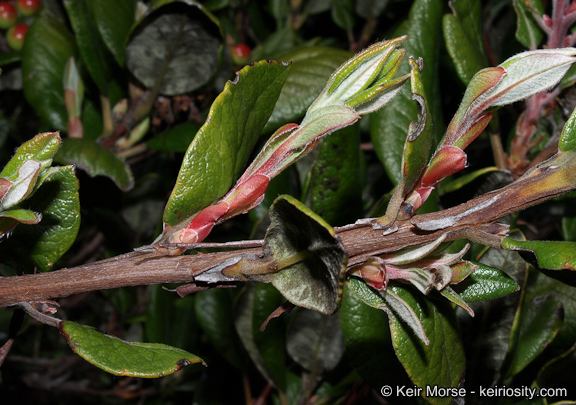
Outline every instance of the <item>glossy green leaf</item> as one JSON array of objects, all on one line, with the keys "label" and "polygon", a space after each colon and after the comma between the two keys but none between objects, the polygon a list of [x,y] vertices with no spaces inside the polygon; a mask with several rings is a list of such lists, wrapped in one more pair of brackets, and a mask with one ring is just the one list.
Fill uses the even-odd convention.
[{"label": "glossy green leaf", "polygon": [[15,263],[16,268],[32,270],[48,271],[61,256],[70,248],[76,237],[80,224],[80,212],[78,190],[78,183],[73,166],[66,166],[53,169],[35,193],[20,204],[20,207],[41,213],[42,219],[39,224],[16,226],[10,238],[0,243],[0,251],[4,257],[8,258],[10,263]]},{"label": "glossy green leaf", "polygon": [[111,58],[103,42],[95,23],[88,1],[84,0],[69,0],[64,2],[64,6],[74,32],[79,52],[90,75],[96,84],[101,94],[107,95],[111,72],[110,66]]},{"label": "glossy green leaf", "polygon": [[28,224],[37,224],[41,219],[41,215],[30,210],[22,209],[14,209],[0,212],[0,217],[7,218],[11,218],[21,223]]},{"label": "glossy green leaf", "polygon": [[58,162],[71,164],[75,164],[80,168],[84,170],[91,176],[103,175],[113,180],[120,189],[124,190],[128,190],[132,188],[134,184],[133,176],[130,167],[121,159],[95,141],[88,139],[67,139],[58,152],[55,158]]},{"label": "glossy green leaf", "polygon": [[[465,371],[466,366],[463,346],[456,325],[456,316],[450,304],[446,302],[432,300],[409,288],[397,286],[392,286],[392,291],[403,300],[408,303],[417,315],[430,341],[430,345],[426,345],[395,315],[390,316],[390,322],[392,341],[398,358],[405,368],[413,383],[419,387],[433,386],[442,387],[459,387]],[[450,404],[453,399],[445,397],[426,397],[427,401],[433,404]]]},{"label": "glossy green leaf", "polygon": [[338,314],[327,316],[315,311],[303,309],[298,309],[291,317],[290,323],[286,335],[287,342],[286,347],[288,352],[292,359],[305,369],[319,376],[325,372],[334,369],[344,354],[344,342],[340,319]]},{"label": "glossy green leaf", "polygon": [[152,149],[163,151],[178,152],[185,153],[190,144],[193,140],[201,125],[191,122],[185,122],[171,128],[167,131],[159,135],[147,142],[147,146]]},{"label": "glossy green leaf", "polygon": [[293,63],[271,116],[262,132],[269,133],[290,122],[298,122],[305,114],[307,109],[322,91],[330,75],[343,63],[353,55],[349,52],[335,48],[321,47],[306,47],[291,52],[280,57],[279,60]]},{"label": "glossy green leaf", "polygon": [[576,270],[576,242],[564,241],[519,241],[509,238],[505,238],[502,243],[502,246],[507,249],[531,252],[536,256],[538,267],[551,270],[560,270],[565,269]]},{"label": "glossy green leaf", "polygon": [[61,321],[59,328],[61,332],[74,352],[92,364],[114,375],[144,378],[156,378],[171,374],[190,364],[203,363],[201,358],[183,350],[163,344],[153,343],[128,342],[110,335],[106,335],[97,331],[92,327],[78,324],[70,321]]},{"label": "glossy green leaf", "polygon": [[112,53],[120,66],[124,66],[126,45],[128,41],[130,31],[135,21],[136,13],[136,0],[127,0],[119,2],[115,0],[98,0],[100,1],[90,2],[90,6],[94,17],[94,22],[99,32],[102,39],[108,48]]},{"label": "glossy green leaf", "polygon": [[[285,382],[282,369],[279,381],[277,378],[278,374],[274,375],[262,353],[259,346],[256,341],[256,335],[261,333],[259,328],[266,318],[262,319],[256,319],[254,314],[258,313],[262,314],[258,305],[265,304],[260,298],[256,299],[257,291],[257,285],[253,283],[247,285],[239,297],[234,308],[234,325],[244,347],[257,368],[270,384],[283,387]],[[270,341],[267,349],[278,350],[275,354],[283,364],[284,360],[284,348],[281,340],[276,342]],[[266,339],[261,337],[258,342],[266,344]],[[277,330],[271,334],[278,336]],[[274,361],[271,366],[276,366]],[[269,355],[272,353],[265,353]]]},{"label": "glossy green leaf", "polygon": [[[433,119],[439,125],[435,125],[434,138],[439,139],[441,127],[439,94],[435,60],[440,42],[442,12],[446,2],[439,0],[418,0],[413,3],[409,17],[409,21],[403,24],[394,32],[393,36],[409,35],[402,45],[406,50],[406,55],[423,58],[425,66],[422,72],[422,80]],[[385,167],[387,174],[394,183],[398,183],[402,178],[402,159],[405,141],[410,123],[417,120],[418,104],[412,100],[412,95],[409,87],[405,86],[393,101],[371,115],[370,120],[371,137],[376,154]],[[408,63],[402,63],[397,73],[400,76],[410,73],[410,67]]]},{"label": "glossy green leaf", "polygon": [[516,333],[518,333],[516,344],[509,349],[508,356],[505,363],[507,371],[505,377],[511,377],[517,374],[538,357],[555,337],[558,333],[563,324],[563,316],[564,312],[562,303],[558,296],[554,294],[550,294],[545,296],[541,296],[526,302],[519,315],[520,317]]},{"label": "glossy green leaf", "polygon": [[35,160],[40,162],[42,166],[46,167],[50,164],[60,145],[61,140],[60,135],[56,132],[50,132],[37,135],[30,140],[21,145],[16,151],[11,159],[5,166],[0,174],[0,177],[13,181],[18,175],[18,171],[24,162],[28,160]]},{"label": "glossy green leaf", "polygon": [[313,211],[334,226],[349,224],[362,215],[362,170],[360,148],[360,137],[358,125],[347,127],[335,132],[325,139],[319,148],[319,152],[310,174],[310,206]]},{"label": "glossy green leaf", "polygon": [[195,314],[199,324],[208,337],[210,342],[219,354],[231,364],[240,369],[244,369],[245,361],[240,348],[240,342],[236,332],[232,315],[233,302],[235,290],[223,289],[215,288],[195,293]]},{"label": "glossy green leaf", "polygon": [[[517,18],[516,39],[527,48],[534,49],[539,45],[543,37],[543,32],[541,28],[537,23],[532,15],[531,8],[527,6],[525,1],[521,0],[514,0],[513,3]],[[542,15],[544,12],[544,8],[540,0],[531,0],[530,2],[532,7],[538,11]]]},{"label": "glossy green leaf", "polygon": [[347,254],[340,240],[336,237],[333,229],[323,220],[292,197],[281,196],[273,204],[270,211],[271,224],[265,237],[264,252],[273,257],[275,261],[289,260],[298,254],[303,254],[304,259],[277,272],[264,275],[262,279],[272,283],[288,300],[296,305],[315,310],[328,315],[332,314],[337,310],[341,296],[341,278],[347,262]]},{"label": "glossy green leaf", "polygon": [[335,23],[341,28],[345,30],[349,31],[353,28],[354,24],[353,7],[351,0],[332,0],[332,18]]},{"label": "glossy green leaf", "polygon": [[558,150],[562,152],[572,151],[576,149],[576,108],[571,114],[564,127],[562,131],[558,145]]},{"label": "glossy green leaf", "polygon": [[520,290],[518,284],[509,276],[504,272],[500,270],[483,264],[478,262],[471,262],[479,267],[473,273],[460,283],[452,287],[466,302],[473,302],[494,299],[511,293]]},{"label": "glossy green leaf", "polygon": [[361,280],[351,279],[345,283],[342,305],[340,312],[341,323],[344,336],[347,356],[358,372],[371,386],[380,389],[384,384],[399,385],[409,384],[409,380],[403,368],[396,357],[392,344],[387,313],[366,304],[349,286],[349,281],[363,284]]},{"label": "glossy green leaf", "polygon": [[285,326],[282,319],[273,319],[267,324],[265,329],[261,330],[262,325],[272,313],[275,310],[283,304],[284,299],[277,289],[269,284],[260,283],[255,286],[255,290],[253,298],[253,312],[252,325],[254,342],[263,360],[273,379],[274,384],[282,390],[285,390],[286,382],[286,368],[284,352],[285,348],[285,337],[286,333]]},{"label": "glossy green leaf", "polygon": [[482,14],[481,3],[479,0],[459,0],[450,2],[453,14],[446,14],[442,19],[443,33],[447,49],[456,68],[457,73],[461,81],[466,85],[468,84],[475,73],[487,65],[483,43],[483,30],[481,18]]},{"label": "glossy green leaf", "polygon": [[214,19],[197,3],[188,3],[175,1],[155,9],[140,21],[131,33],[125,54],[126,65],[130,72],[149,89],[155,88],[162,95],[176,95],[189,92],[207,83],[215,74],[219,66],[222,49],[222,41],[220,29]]},{"label": "glossy green leaf", "polygon": [[22,52],[23,57],[22,62],[23,86],[26,98],[45,124],[54,130],[67,131],[68,116],[65,106],[63,89],[62,84],[65,66],[71,56],[76,56],[76,47],[74,39],[63,23],[48,13],[40,13],[31,25],[26,35],[26,40]]},{"label": "glossy green leaf", "polygon": [[253,148],[263,127],[271,114],[289,69],[286,64],[263,61],[242,69],[234,82],[228,82],[223,91],[213,103],[208,118],[188,148],[175,186],[165,209],[164,222],[171,227],[181,223],[188,223],[191,216],[221,198],[233,185],[237,178],[245,168]]}]

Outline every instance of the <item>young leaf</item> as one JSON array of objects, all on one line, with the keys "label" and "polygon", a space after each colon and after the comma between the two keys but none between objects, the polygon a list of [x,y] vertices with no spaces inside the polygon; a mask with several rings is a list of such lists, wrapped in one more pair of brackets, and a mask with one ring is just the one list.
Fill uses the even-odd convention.
[{"label": "young leaf", "polygon": [[270,118],[263,130],[264,133],[269,133],[286,124],[293,122],[297,122],[303,118],[308,108],[322,91],[331,74],[343,63],[353,55],[349,52],[335,48],[321,47],[307,47],[293,51],[278,58],[280,61],[290,62],[292,66]]},{"label": "young leaf", "polygon": [[228,82],[223,91],[215,100],[210,110],[208,118],[190,145],[186,154],[175,186],[164,210],[165,236],[171,228],[180,224],[185,225],[190,221],[190,217],[225,195],[244,168],[261,131],[272,111],[289,70],[289,65],[262,61],[242,69],[234,82]]},{"label": "young leaf", "polygon": [[505,238],[502,243],[502,246],[507,249],[514,250],[531,252],[535,255],[538,267],[551,270],[560,270],[565,269],[576,270],[576,242],[562,241],[520,241],[509,238]]},{"label": "young leaf", "polygon": [[62,89],[62,82],[65,66],[71,56],[76,57],[76,47],[74,39],[63,23],[48,13],[40,13],[31,25],[26,35],[26,39],[23,49],[22,67],[23,87],[27,99],[46,125],[56,130],[67,131],[68,116],[65,105],[63,92],[54,89]]},{"label": "young leaf", "polygon": [[[462,382],[466,366],[463,345],[456,327],[457,323],[454,312],[449,303],[432,300],[420,294],[413,294],[410,288],[395,286],[391,290],[414,310],[423,327],[431,342],[426,346],[420,339],[415,338],[412,330],[408,328],[394,312],[390,313],[390,323],[392,334],[392,341],[398,357],[414,384],[420,387],[432,386],[443,387],[459,387]],[[445,397],[426,397],[427,401],[433,404],[450,404],[453,399]]]},{"label": "young leaf", "polygon": [[[413,3],[407,23],[400,25],[398,29],[393,32],[395,36],[408,35],[403,44],[407,54],[416,58],[422,57],[426,66],[422,72],[422,79],[428,99],[429,107],[436,123],[440,124],[440,104],[438,86],[436,78],[436,61],[437,50],[440,45],[441,25],[442,13],[446,3],[441,0],[418,0]],[[394,183],[398,183],[402,178],[402,159],[406,136],[406,132],[411,122],[417,120],[417,104],[412,99],[411,91],[405,87],[398,95],[394,101],[373,114],[370,119],[370,127],[371,137],[376,154],[385,167],[387,174]],[[408,74],[410,70],[409,64],[402,64],[397,71],[399,75]],[[441,134],[437,132],[442,126],[436,125],[434,131],[434,136],[437,140]]]},{"label": "young leaf", "polygon": [[91,139],[67,139],[55,157],[56,161],[63,163],[72,163],[83,169],[91,176],[103,175],[113,180],[119,188],[125,191],[131,189],[134,184],[133,176],[130,167],[120,158],[115,155],[110,151]]},{"label": "young leaf", "polygon": [[222,35],[218,23],[200,4],[176,1],[161,6],[142,19],[132,31],[126,50],[126,65],[130,72],[148,88],[157,90],[160,94],[169,95],[183,94],[194,90],[208,82],[215,74],[219,66],[222,52]]},{"label": "young leaf", "polygon": [[42,221],[36,225],[16,227],[10,238],[0,243],[0,251],[5,258],[17,268],[32,270],[36,268],[41,271],[48,271],[61,256],[70,248],[76,237],[80,224],[80,212],[78,190],[78,183],[73,166],[65,166],[52,169],[32,196],[23,201],[19,206],[42,214]]},{"label": "young leaf", "polygon": [[40,162],[43,169],[50,165],[55,154],[60,146],[61,139],[58,132],[49,132],[47,133],[39,134],[23,144],[18,148],[13,156],[0,173],[0,177],[13,181],[18,175],[18,171],[24,162],[28,160],[35,160]]},{"label": "young leaf", "polygon": [[61,332],[74,352],[92,364],[114,375],[144,378],[156,378],[171,374],[190,364],[205,363],[199,357],[180,349],[162,344],[152,343],[127,342],[113,336],[103,334],[88,326],[82,325],[69,321],[61,321],[59,327]]}]

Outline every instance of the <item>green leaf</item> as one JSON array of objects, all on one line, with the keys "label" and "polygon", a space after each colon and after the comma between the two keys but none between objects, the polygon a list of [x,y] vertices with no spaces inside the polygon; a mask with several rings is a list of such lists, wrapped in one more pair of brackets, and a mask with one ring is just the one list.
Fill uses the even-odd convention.
[{"label": "green leaf", "polygon": [[[260,305],[267,306],[265,301],[261,297],[257,297],[257,285],[254,283],[249,283],[246,287],[237,300],[234,310],[234,323],[238,334],[244,347],[257,368],[269,383],[282,389],[285,385],[285,372],[284,367],[280,370],[276,369],[278,363],[272,359],[271,365],[276,371],[280,373],[275,375],[270,368],[263,354],[268,356],[275,354],[279,359],[283,365],[284,361],[284,355],[283,339],[277,341],[276,343],[272,340],[268,341],[260,335],[257,342],[257,334],[260,334],[259,327],[267,318],[255,319],[256,313],[262,314]],[[272,338],[279,337],[278,330],[272,332]],[[264,344],[264,354],[260,349],[258,343]],[[276,353],[270,353],[269,349],[276,350]]]},{"label": "green leaf", "polygon": [[178,152],[185,153],[200,127],[199,124],[191,122],[186,122],[175,126],[147,142],[147,146],[152,149],[163,151]]},{"label": "green leaf", "polygon": [[335,23],[341,28],[348,31],[352,30],[354,25],[353,10],[353,6],[351,0],[333,0],[332,5],[332,18]]},{"label": "green leaf", "polygon": [[164,222],[170,227],[189,222],[189,218],[226,194],[244,169],[260,133],[271,113],[289,70],[284,64],[261,61],[251,66],[247,66],[240,71],[235,81],[227,83],[223,91],[216,99],[211,107],[207,121],[200,129],[187,151],[175,186],[165,209]]},{"label": "green leaf", "polygon": [[410,382],[396,356],[392,344],[387,313],[366,304],[349,285],[349,283],[364,284],[361,280],[351,278],[345,283],[343,300],[340,312],[341,321],[345,342],[347,356],[358,372],[371,386],[380,389],[384,384],[395,385],[404,385]]},{"label": "green leaf", "polygon": [[[416,58],[422,57],[426,66],[422,73],[422,82],[427,95],[429,106],[435,124],[434,138],[439,139],[441,130],[440,107],[438,84],[436,77],[436,56],[440,41],[442,12],[445,2],[440,0],[418,0],[413,3],[408,21],[395,30],[393,38],[404,34],[409,35],[402,45],[406,50],[406,54]],[[410,89],[405,86],[392,102],[372,114],[370,118],[370,127],[371,137],[376,154],[385,167],[387,174],[394,183],[398,183],[402,178],[402,169],[401,164],[406,136],[410,123],[417,120],[418,104],[413,101]],[[410,65],[401,63],[397,73],[400,76],[410,73]]]},{"label": "green leaf", "polygon": [[576,270],[576,242],[564,241],[519,241],[509,238],[505,238],[502,242],[502,246],[507,249],[514,250],[532,252],[536,257],[538,267],[551,270],[560,270],[565,269]]},{"label": "green leaf", "polygon": [[456,68],[457,74],[462,82],[467,85],[476,72],[487,66],[483,43],[483,30],[481,18],[482,14],[481,3],[479,0],[460,0],[449,2],[454,14],[446,14],[442,19],[443,33],[447,49]]},{"label": "green leaf", "polygon": [[0,217],[11,218],[21,223],[28,224],[37,224],[41,219],[41,215],[38,214],[30,210],[22,209],[14,209],[0,212]]},{"label": "green leaf", "polygon": [[195,314],[199,324],[208,337],[209,341],[214,347],[219,354],[231,364],[239,369],[243,369],[245,365],[245,356],[243,356],[239,339],[235,329],[234,321],[232,315],[233,302],[234,298],[232,292],[227,289],[219,289],[215,288],[195,293]]},{"label": "green leaf", "polygon": [[[543,37],[543,32],[541,28],[537,23],[532,15],[531,8],[526,5],[526,1],[520,0],[514,0],[513,3],[514,9],[516,13],[517,19],[516,39],[527,48],[534,49],[539,45]],[[544,8],[540,0],[530,0],[531,6],[535,8],[541,15],[544,14]]]},{"label": "green leaf", "polygon": [[564,127],[562,131],[558,145],[558,150],[562,152],[566,152],[576,150],[576,108],[571,114]]},{"label": "green leaf", "polygon": [[272,283],[288,300],[296,305],[315,310],[327,315],[332,314],[337,311],[341,295],[341,278],[347,264],[347,254],[340,240],[336,237],[333,229],[323,220],[292,197],[286,196],[280,196],[273,204],[270,211],[271,224],[266,235],[263,249],[266,254],[272,256],[275,261],[290,260],[296,255],[300,254],[304,256],[303,260],[273,273],[263,275],[262,279]]},{"label": "green leaf", "polygon": [[67,139],[62,146],[55,157],[56,161],[63,163],[72,163],[83,169],[91,176],[103,175],[113,180],[119,188],[125,191],[131,189],[134,184],[133,176],[130,167],[121,159],[95,141],[90,139]]},{"label": "green leaf", "polygon": [[65,66],[71,56],[76,56],[76,47],[74,39],[63,23],[48,13],[40,13],[31,25],[26,35],[26,39],[22,52],[22,63],[23,87],[26,98],[45,124],[51,128],[63,131],[67,131],[68,116],[65,105],[62,84]]},{"label": "green leaf", "polygon": [[471,262],[479,267],[473,273],[460,283],[451,287],[467,302],[473,302],[493,299],[498,298],[519,290],[518,284],[509,276],[505,272],[478,262]]},{"label": "green leaf", "polygon": [[285,326],[281,319],[271,320],[266,326],[265,330],[261,330],[261,325],[265,322],[272,312],[283,304],[284,299],[277,289],[268,284],[260,283],[255,286],[253,299],[252,330],[254,342],[263,360],[266,367],[269,371],[275,385],[284,392],[286,385],[286,368],[284,352],[286,343],[285,338],[286,331]]},{"label": "green leaf", "polygon": [[54,264],[69,248],[75,240],[80,224],[80,212],[78,190],[78,183],[73,166],[65,166],[53,169],[37,191],[30,197],[20,204],[22,208],[41,213],[43,218],[37,225],[21,226],[15,228],[10,238],[0,243],[0,251],[5,258],[17,268],[32,270],[36,268],[41,271],[49,271]]},{"label": "green leaf", "polygon": [[74,31],[80,54],[90,75],[103,95],[108,95],[108,89],[111,73],[110,65],[111,59],[94,22],[89,3],[85,0],[70,0],[64,1],[64,5],[72,27]]},{"label": "green leaf", "polygon": [[269,120],[262,131],[268,133],[290,122],[297,122],[303,117],[311,103],[319,96],[331,74],[343,63],[353,55],[349,52],[339,49],[324,47],[305,47],[281,56],[279,60],[292,63],[292,67]]},{"label": "green leaf", "polygon": [[92,364],[114,375],[144,378],[156,378],[171,374],[190,364],[204,363],[202,359],[195,355],[180,349],[163,344],[153,343],[127,342],[113,336],[103,334],[97,331],[93,327],[82,325],[69,321],[61,321],[59,328],[61,332],[74,352]]},{"label": "green leaf", "polygon": [[[418,293],[414,294],[412,289],[399,286],[392,286],[392,291],[409,305],[416,313],[430,341],[430,345],[425,345],[421,340],[417,338],[411,329],[391,312],[390,322],[392,341],[398,358],[405,368],[413,383],[419,387],[459,387],[465,371],[465,359],[463,347],[459,334],[455,314],[449,303],[441,301],[432,300]],[[450,404],[453,399],[446,397],[426,397],[427,401],[433,404]]]},{"label": "green leaf", "polygon": [[136,11],[136,0],[127,0],[119,2],[115,0],[100,0],[95,2],[90,2],[95,24],[103,41],[114,56],[119,65],[124,67],[125,57],[125,51],[131,28],[135,21]]},{"label": "green leaf", "polygon": [[564,312],[562,303],[558,296],[553,293],[545,296],[541,296],[526,302],[519,314],[519,320],[514,323],[518,325],[515,332],[517,336],[510,339],[515,340],[515,344],[510,346],[504,365],[506,372],[504,377],[513,377],[521,371],[533,361],[541,354],[551,341],[555,338],[563,324],[563,316]]},{"label": "green leaf", "polygon": [[389,0],[376,1],[372,0],[358,0],[354,2],[355,4],[355,12],[359,15],[366,19],[375,19],[379,17],[389,3]]},{"label": "green leaf", "polygon": [[287,341],[286,348],[291,357],[295,361],[305,369],[313,373],[317,376],[321,376],[324,372],[334,369],[344,354],[344,341],[338,315],[327,316],[315,311],[303,309],[298,309],[292,316],[286,335]]},{"label": "green leaf", "polygon": [[28,160],[37,160],[45,167],[51,164],[52,159],[58,150],[61,141],[59,133],[55,132],[51,132],[47,133],[39,134],[23,144],[18,148],[13,156],[0,173],[0,177],[12,180],[18,177],[18,171],[24,162]]},{"label": "green leaf", "polygon": [[175,1],[157,8],[139,22],[132,32],[126,50],[126,65],[130,72],[148,88],[153,88],[165,95],[176,95],[189,92],[207,83],[215,74],[218,69],[223,48],[220,28],[213,17],[208,14],[201,5]]},{"label": "green leaf", "polygon": [[319,148],[319,152],[310,174],[310,205],[311,209],[329,223],[336,226],[352,222],[362,215],[362,169],[360,149],[360,137],[358,125],[354,125],[338,130],[325,139]]}]

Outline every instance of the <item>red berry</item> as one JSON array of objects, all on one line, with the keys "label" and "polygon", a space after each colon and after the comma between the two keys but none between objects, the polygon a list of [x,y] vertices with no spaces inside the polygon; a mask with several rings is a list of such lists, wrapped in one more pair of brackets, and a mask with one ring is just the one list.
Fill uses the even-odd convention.
[{"label": "red berry", "polygon": [[251,48],[249,47],[245,44],[236,44],[232,49],[232,58],[235,64],[245,64],[249,62],[250,61],[251,53]]},{"label": "red berry", "polygon": [[41,0],[18,0],[17,5],[18,11],[24,16],[30,16],[36,14],[39,10],[41,8],[42,4]]},{"label": "red berry", "polygon": [[8,44],[12,49],[17,51],[21,50],[23,45],[26,33],[29,27],[27,24],[22,23],[18,23],[9,29],[6,34],[6,40]]},{"label": "red berry", "polygon": [[7,29],[14,25],[16,21],[17,17],[17,11],[13,4],[9,2],[4,1],[0,3],[0,29]]}]

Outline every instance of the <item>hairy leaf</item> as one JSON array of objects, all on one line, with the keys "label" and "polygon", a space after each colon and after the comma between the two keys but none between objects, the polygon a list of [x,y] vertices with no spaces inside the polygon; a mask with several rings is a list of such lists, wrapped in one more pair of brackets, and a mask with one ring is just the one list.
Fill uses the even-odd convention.
[{"label": "hairy leaf", "polygon": [[[541,27],[537,23],[532,15],[531,8],[526,3],[526,1],[520,0],[514,0],[513,3],[517,18],[516,39],[527,48],[534,49],[539,45],[543,37],[543,32]],[[530,0],[531,6],[541,14],[544,14],[544,8],[540,0]]]},{"label": "hairy leaf", "polygon": [[37,225],[23,225],[15,228],[10,238],[0,243],[0,253],[18,268],[32,270],[36,268],[41,271],[48,271],[61,256],[70,248],[76,237],[80,224],[80,212],[78,190],[78,183],[73,166],[65,166],[52,169],[48,176],[44,180],[41,186],[32,196],[21,203],[20,207],[34,211],[42,214],[42,220]]},{"label": "hairy leaf", "polygon": [[[390,317],[393,344],[397,355],[414,384],[420,387],[430,386],[445,387],[459,387],[462,383],[466,365],[463,347],[456,325],[456,318],[454,312],[449,303],[445,302],[432,300],[408,288],[395,286],[391,289],[415,311],[431,343],[426,346],[421,340],[416,338],[412,331],[393,313]],[[450,404],[452,399],[445,397],[426,397],[431,404]]]},{"label": "hairy leaf", "polygon": [[242,69],[234,82],[228,82],[223,91],[214,101],[205,124],[200,129],[187,151],[175,186],[165,209],[164,220],[167,227],[173,227],[179,224],[187,224],[192,216],[225,195],[245,167],[254,146],[263,127],[271,114],[289,69],[288,65],[263,61]]},{"label": "hairy leaf", "polygon": [[100,333],[92,327],[78,324],[70,321],[61,321],[59,328],[61,332],[74,352],[92,364],[114,375],[144,378],[156,378],[171,374],[190,364],[204,363],[202,359],[186,351],[163,344],[153,343],[127,342],[113,336]]},{"label": "hairy leaf", "polygon": [[353,54],[339,49],[324,47],[308,47],[293,51],[280,57],[279,60],[293,63],[271,116],[263,131],[268,133],[274,131],[281,126],[291,122],[297,122],[303,117],[311,103],[315,100],[322,91],[330,75]]},{"label": "hairy leaf", "polygon": [[[434,137],[438,140],[441,127],[439,93],[437,89],[438,83],[436,79],[436,62],[435,58],[440,44],[442,12],[445,2],[438,0],[418,0],[413,3],[408,22],[402,25],[394,32],[394,36],[408,34],[407,39],[402,43],[408,55],[423,58],[425,65],[422,75],[422,81],[426,93],[428,97],[429,107],[436,123]],[[394,183],[398,183],[402,178],[402,169],[401,165],[405,141],[410,123],[417,120],[418,103],[413,101],[411,91],[405,86],[392,103],[388,104],[378,111],[372,114],[370,121],[371,136],[376,154],[385,167],[387,174]],[[398,68],[398,75],[408,74],[410,70],[409,64],[405,63]]]}]

